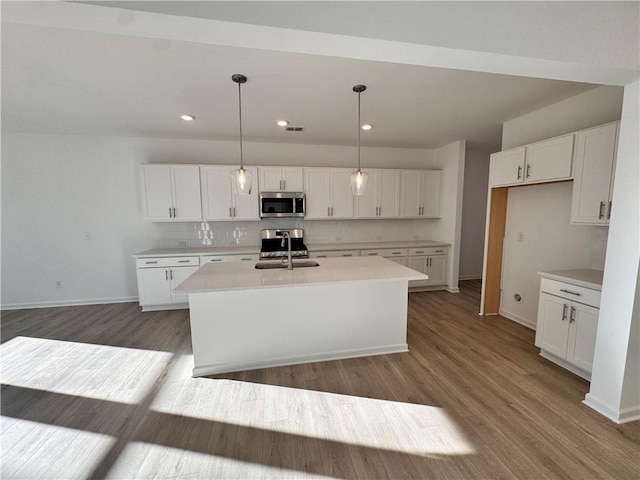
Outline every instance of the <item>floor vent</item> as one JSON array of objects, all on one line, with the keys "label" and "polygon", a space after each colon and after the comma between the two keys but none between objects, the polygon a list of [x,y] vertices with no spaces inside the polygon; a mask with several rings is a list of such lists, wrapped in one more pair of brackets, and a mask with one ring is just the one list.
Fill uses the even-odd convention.
[{"label": "floor vent", "polygon": [[286,127],[286,131],[296,132],[300,132],[304,131],[304,127],[300,127],[288,126]]}]

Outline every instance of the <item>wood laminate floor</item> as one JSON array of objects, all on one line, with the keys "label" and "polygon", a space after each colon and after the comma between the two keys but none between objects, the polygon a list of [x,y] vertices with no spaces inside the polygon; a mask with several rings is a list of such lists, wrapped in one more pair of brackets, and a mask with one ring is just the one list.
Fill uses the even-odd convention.
[{"label": "wood laminate floor", "polygon": [[428,292],[409,295],[408,353],[283,367],[193,379],[188,311],[141,313],[135,303],[10,311],[2,313],[1,466],[2,479],[68,478],[175,479],[333,478],[346,479],[403,478],[440,479],[640,478],[640,422],[618,426],[582,404],[589,383],[541,358],[533,344],[534,332],[501,317],[478,317],[479,281],[461,283],[461,293]]}]

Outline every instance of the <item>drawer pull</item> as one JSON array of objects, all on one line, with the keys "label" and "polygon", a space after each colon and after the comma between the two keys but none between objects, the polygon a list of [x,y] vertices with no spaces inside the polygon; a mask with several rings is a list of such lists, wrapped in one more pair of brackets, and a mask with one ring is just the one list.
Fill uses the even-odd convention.
[{"label": "drawer pull", "polygon": [[445,251],[443,250],[435,250],[436,253],[442,253]]},{"label": "drawer pull", "polygon": [[249,261],[252,259],[249,257],[244,257],[246,258],[241,258],[241,261]]},{"label": "drawer pull", "polygon": [[317,258],[327,258],[327,255],[318,255]]},{"label": "drawer pull", "polygon": [[403,253],[401,252],[392,252],[393,255],[400,255]]},{"label": "drawer pull", "polygon": [[376,256],[378,254],[376,253],[368,253],[368,255],[372,256]]},{"label": "drawer pull", "polygon": [[210,259],[210,262],[220,262],[223,260],[221,259]]},{"label": "drawer pull", "polygon": [[145,264],[156,264],[159,262],[157,261],[145,261]]},{"label": "drawer pull", "polygon": [[344,254],[341,256],[346,257],[351,257],[354,255],[352,254]]},{"label": "drawer pull", "polygon": [[414,253],[419,254],[421,254],[425,252],[423,251],[417,251]]},{"label": "drawer pull", "polygon": [[564,289],[560,289],[561,292],[567,293],[572,295],[581,296],[582,294],[578,292],[575,292],[570,290]]},{"label": "drawer pull", "polygon": [[189,260],[179,260],[178,263],[188,263],[191,261]]}]

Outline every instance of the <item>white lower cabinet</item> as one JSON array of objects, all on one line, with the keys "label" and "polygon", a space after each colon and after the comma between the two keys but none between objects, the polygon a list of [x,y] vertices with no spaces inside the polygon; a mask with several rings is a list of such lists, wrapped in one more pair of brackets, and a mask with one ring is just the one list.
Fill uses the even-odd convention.
[{"label": "white lower cabinet", "polygon": [[598,321],[600,292],[571,284],[548,279],[542,277],[540,291],[535,345],[541,349],[541,355],[586,379],[590,380]]},{"label": "white lower cabinet", "polygon": [[171,257],[141,258],[136,260],[139,303],[144,311],[151,310],[164,310],[188,307],[188,295],[176,295],[172,293],[173,289],[199,269],[199,257]]},{"label": "white lower cabinet", "polygon": [[360,255],[360,250],[329,250],[325,251],[309,251],[309,258],[324,258],[347,257],[355,257]]},{"label": "white lower cabinet", "polygon": [[424,248],[410,248],[408,251],[407,266],[415,270],[428,275],[428,280],[412,281],[408,285],[413,289],[420,287],[442,286],[448,283],[447,267],[448,257],[448,247],[426,247]]},{"label": "white lower cabinet", "polygon": [[235,261],[248,261],[259,262],[259,254],[255,253],[248,253],[246,254],[240,254],[218,255],[200,255],[200,265],[203,265],[207,263],[217,263]]}]

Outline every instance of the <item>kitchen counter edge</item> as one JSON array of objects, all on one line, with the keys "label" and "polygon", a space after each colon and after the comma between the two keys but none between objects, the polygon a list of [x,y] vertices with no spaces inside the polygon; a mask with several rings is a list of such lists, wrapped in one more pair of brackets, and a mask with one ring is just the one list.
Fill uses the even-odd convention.
[{"label": "kitchen counter edge", "polygon": [[[260,245],[251,245],[247,246],[198,247],[156,248],[140,252],[132,255],[133,258],[158,257],[187,256],[196,255],[212,255],[255,254],[259,253],[260,249]],[[415,240],[413,241],[363,242],[341,243],[317,244],[308,244],[307,246],[310,252],[323,251],[350,250],[396,248],[449,247],[451,244],[444,242],[427,240],[419,241]]]},{"label": "kitchen counter edge", "polygon": [[541,271],[537,272],[541,277],[559,281],[599,291],[602,289],[602,285],[603,271],[591,269],[573,269],[569,270]]}]

